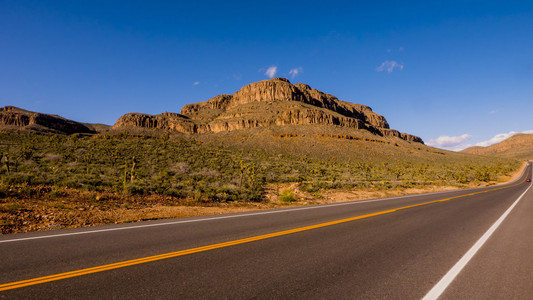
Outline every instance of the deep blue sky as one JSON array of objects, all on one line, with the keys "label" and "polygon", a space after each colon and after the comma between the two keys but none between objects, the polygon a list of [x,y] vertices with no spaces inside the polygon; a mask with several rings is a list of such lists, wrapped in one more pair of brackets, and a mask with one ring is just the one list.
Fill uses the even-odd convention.
[{"label": "deep blue sky", "polygon": [[367,105],[386,117],[392,128],[420,136],[428,143],[443,147],[454,148],[489,140],[497,134],[532,130],[533,92],[533,1],[344,1],[194,1],[51,1],[0,0],[0,106],[13,105],[30,110],[56,114],[79,121],[112,124],[123,114],[129,112],[160,113],[166,111],[178,112],[184,104],[206,100],[218,94],[235,92],[245,84],[268,78],[267,70],[275,66],[276,76],[287,77],[293,82],[303,82],[343,100]]}]

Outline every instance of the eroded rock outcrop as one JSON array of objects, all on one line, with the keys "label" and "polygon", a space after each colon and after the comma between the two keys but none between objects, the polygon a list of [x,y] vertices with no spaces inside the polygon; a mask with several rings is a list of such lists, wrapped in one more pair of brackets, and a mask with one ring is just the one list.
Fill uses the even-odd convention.
[{"label": "eroded rock outcrop", "polygon": [[84,124],[60,117],[60,116],[39,113],[25,110],[12,106],[6,106],[1,108],[0,109],[0,126],[5,126],[23,129],[29,129],[69,134],[78,133],[95,133],[95,131],[91,129]]},{"label": "eroded rock outcrop", "polygon": [[203,128],[207,127],[201,124],[197,124],[193,122],[187,117],[180,114],[167,112],[157,115],[151,115],[139,113],[129,113],[124,115],[119,118],[113,127],[115,128],[128,127],[132,127],[153,128],[169,130],[187,133],[202,133],[207,131]]},{"label": "eroded rock outcrop", "polygon": [[139,127],[164,129],[193,134],[198,133],[229,131],[259,127],[274,126],[316,124],[340,126],[358,129],[365,129],[375,134],[383,136],[394,136],[408,141],[424,143],[419,137],[399,132],[390,128],[385,118],[374,112],[368,106],[341,101],[334,96],[312,88],[308,85],[301,83],[291,84],[289,80],[282,78],[275,78],[268,80],[260,81],[246,85],[232,95],[219,95],[204,102],[189,104],[182,107],[181,114],[167,113],[152,115],[133,113],[122,116],[113,127],[117,128],[126,127]]}]

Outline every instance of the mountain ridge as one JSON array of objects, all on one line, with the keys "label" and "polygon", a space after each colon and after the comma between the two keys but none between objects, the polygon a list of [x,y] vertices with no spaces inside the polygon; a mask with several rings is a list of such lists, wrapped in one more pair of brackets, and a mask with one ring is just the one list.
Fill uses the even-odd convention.
[{"label": "mountain ridge", "polygon": [[61,116],[30,111],[13,106],[0,107],[0,126],[4,128],[53,133],[68,134],[80,133],[93,134],[103,130],[109,126],[102,124],[91,124],[78,122],[61,117]]},{"label": "mountain ridge", "polygon": [[533,134],[527,134],[519,133],[510,137],[505,140],[495,144],[485,147],[479,146],[475,146],[467,148],[461,151],[464,153],[481,155],[513,158],[524,159],[533,159]]},{"label": "mountain ridge", "polygon": [[390,129],[389,125],[384,117],[372,111],[369,106],[342,101],[334,96],[312,88],[308,84],[299,83],[293,84],[287,79],[280,77],[248,84],[233,94],[224,94],[216,96],[206,101],[184,105],[179,113],[166,112],[158,115],[152,115],[140,113],[129,113],[121,116],[113,126],[114,129],[123,129],[129,127],[154,128],[168,130],[190,134],[214,133],[261,127],[293,125],[300,125],[321,124],[367,130],[376,135],[394,137],[413,142],[424,143],[420,137]]},{"label": "mountain ridge", "polygon": [[134,112],[121,115],[113,126],[77,122],[55,115],[34,112],[11,106],[0,107],[0,129],[69,134],[79,133],[86,134],[108,133],[129,131],[133,133],[150,134],[152,129],[168,131],[178,134],[196,135],[209,133],[213,134],[262,128],[288,128],[294,126],[319,125],[334,128],[343,128],[351,130],[350,134],[361,135],[363,130],[375,135],[385,137],[395,137],[409,142],[424,143],[420,137],[391,129],[385,117],[374,112],[369,106],[343,101],[332,95],[322,92],[303,83],[292,84],[288,79],[280,77],[247,84],[233,94],[218,95],[206,101],[184,105],[179,113],[167,112],[155,115]]}]

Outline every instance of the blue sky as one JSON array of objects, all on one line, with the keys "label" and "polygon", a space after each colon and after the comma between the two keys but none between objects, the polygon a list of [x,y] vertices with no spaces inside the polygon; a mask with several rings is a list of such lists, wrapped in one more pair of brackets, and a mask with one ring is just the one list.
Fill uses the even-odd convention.
[{"label": "blue sky", "polygon": [[0,0],[0,106],[13,105],[30,110],[56,114],[79,121],[112,124],[123,114],[134,111],[155,114],[167,111],[178,112],[184,104],[206,100],[218,94],[236,92],[242,85],[276,76],[286,77],[294,83],[303,82],[346,101],[368,105],[387,118],[392,128],[420,136],[429,144],[449,149],[459,149],[469,145],[490,143],[516,132],[530,132],[533,128],[531,113],[533,109],[533,2],[523,1],[228,1],[52,1]]}]

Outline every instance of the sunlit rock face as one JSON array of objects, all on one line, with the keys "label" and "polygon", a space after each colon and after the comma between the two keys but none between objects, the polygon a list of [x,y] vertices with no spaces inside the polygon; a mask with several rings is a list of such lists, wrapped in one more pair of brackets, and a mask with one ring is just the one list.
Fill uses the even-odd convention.
[{"label": "sunlit rock face", "polygon": [[394,136],[408,141],[424,143],[419,137],[399,132],[390,128],[385,118],[374,112],[369,106],[342,101],[333,96],[312,88],[308,84],[299,83],[293,84],[285,78],[275,78],[268,80],[260,81],[246,85],[232,95],[219,95],[203,102],[184,105],[180,114],[174,113],[165,113],[157,115],[151,115],[139,113],[129,113],[119,118],[113,128],[131,127],[156,128],[191,134],[196,134],[212,132],[220,132],[271,126],[298,125],[318,124],[345,127],[357,129],[364,129],[381,136]]}]

